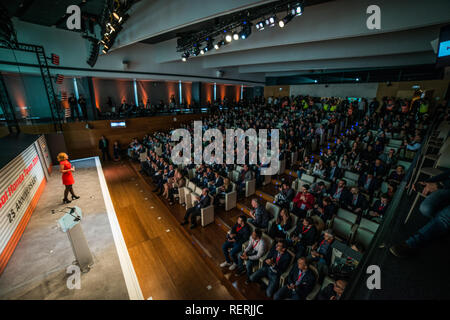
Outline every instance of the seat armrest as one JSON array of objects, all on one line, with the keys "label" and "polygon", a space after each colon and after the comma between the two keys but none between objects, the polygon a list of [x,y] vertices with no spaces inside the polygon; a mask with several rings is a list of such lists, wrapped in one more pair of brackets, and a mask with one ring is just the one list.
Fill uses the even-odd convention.
[{"label": "seat armrest", "polygon": [[204,227],[214,222],[214,206],[212,205],[209,206],[201,209],[201,219],[202,227]]}]

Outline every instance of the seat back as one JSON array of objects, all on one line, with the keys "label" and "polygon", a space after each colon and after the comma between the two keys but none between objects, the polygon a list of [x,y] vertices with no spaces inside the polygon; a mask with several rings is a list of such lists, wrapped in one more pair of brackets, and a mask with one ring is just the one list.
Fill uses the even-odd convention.
[{"label": "seat back", "polygon": [[364,228],[374,233],[376,233],[377,230],[379,226],[379,224],[375,222],[365,218],[362,218],[359,224],[359,228]]},{"label": "seat back", "polygon": [[347,178],[355,181],[359,181],[358,180],[360,176],[359,174],[346,170],[344,174],[344,178]]},{"label": "seat back", "polygon": [[397,163],[397,165],[402,165],[405,169],[405,171],[407,171],[411,165],[412,163],[407,161],[399,160]]},{"label": "seat back", "polygon": [[323,220],[318,216],[316,215],[314,215],[310,217],[313,219],[314,223],[315,226],[317,230],[317,234],[320,235],[324,229],[325,228],[325,224]]},{"label": "seat back", "polygon": [[341,239],[350,240],[352,233],[352,228],[353,224],[346,220],[338,217],[334,217],[333,222],[332,229],[335,235]]},{"label": "seat back", "polygon": [[402,146],[403,142],[402,140],[396,139],[390,139],[388,145],[388,146],[392,147],[396,147],[398,148]]},{"label": "seat back", "polygon": [[369,247],[374,235],[375,234],[371,231],[367,229],[360,227],[355,232],[354,242],[361,244],[364,248],[368,248]]},{"label": "seat back", "polygon": [[278,215],[281,209],[279,206],[269,202],[267,202],[266,205],[266,212],[267,210],[270,214],[272,218],[274,218],[278,217]]},{"label": "seat back", "polygon": [[239,179],[239,171],[234,170],[233,172],[232,170],[232,176],[231,180],[235,182],[237,182]]},{"label": "seat back", "polygon": [[311,175],[305,174],[303,174],[301,178],[301,180],[302,180],[307,183],[310,184],[314,183],[315,179],[315,177]]},{"label": "seat back", "polygon": [[345,209],[341,208],[339,208],[336,216],[347,221],[352,224],[355,224],[357,219],[357,215]]},{"label": "seat back", "polygon": [[346,181],[347,187],[349,187],[349,188],[357,186],[357,180],[355,180],[347,178],[343,177],[345,178],[341,178]]},{"label": "seat back", "polygon": [[329,189],[331,185],[331,182],[323,179],[319,179],[319,177],[316,181],[316,183],[321,182],[323,182],[325,185],[326,189]]}]

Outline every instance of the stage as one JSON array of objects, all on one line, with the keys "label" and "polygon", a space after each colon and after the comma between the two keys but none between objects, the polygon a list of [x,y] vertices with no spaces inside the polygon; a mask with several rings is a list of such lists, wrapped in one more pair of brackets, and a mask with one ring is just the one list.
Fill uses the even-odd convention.
[{"label": "stage", "polygon": [[[85,299],[89,300],[98,299],[142,299],[142,295],[121,233],[98,158],[89,158],[71,162],[76,168],[74,175],[75,179],[74,190],[81,198],[66,205],[62,205],[62,200],[64,188],[61,181],[61,176],[56,167],[50,176],[23,235],[3,272],[0,276],[0,299]],[[69,290],[67,286],[67,280],[70,275],[66,271],[68,266],[72,265],[75,259],[68,237],[60,228],[57,223],[64,213],[59,211],[68,206],[79,206],[83,212],[83,218],[81,224],[90,249],[94,257],[94,264],[88,273],[81,273],[81,288]]]}]

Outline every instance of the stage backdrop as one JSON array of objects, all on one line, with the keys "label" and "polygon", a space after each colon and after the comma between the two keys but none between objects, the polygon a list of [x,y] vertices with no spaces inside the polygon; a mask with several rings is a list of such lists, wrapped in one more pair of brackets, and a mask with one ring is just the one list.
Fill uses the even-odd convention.
[{"label": "stage backdrop", "polygon": [[[0,271],[1,274],[20,239],[35,207],[46,182],[42,163],[38,153],[39,143],[37,140],[19,155],[0,170]],[[41,155],[43,150],[40,150]],[[43,143],[41,139],[40,143]]]}]

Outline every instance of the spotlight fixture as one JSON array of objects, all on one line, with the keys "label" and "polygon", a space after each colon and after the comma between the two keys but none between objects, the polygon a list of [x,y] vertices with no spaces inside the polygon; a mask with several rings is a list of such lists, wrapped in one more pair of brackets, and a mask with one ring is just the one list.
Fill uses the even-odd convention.
[{"label": "spotlight fixture", "polygon": [[204,55],[205,53],[204,49],[201,49],[200,52],[201,55]]},{"label": "spotlight fixture", "polygon": [[186,62],[190,55],[189,52],[185,51],[187,52],[183,53],[182,57],[182,61],[185,62]]},{"label": "spotlight fixture", "polygon": [[264,30],[264,26],[265,22],[263,21],[261,21],[256,24],[256,28],[259,32],[260,31]]},{"label": "spotlight fixture", "polygon": [[233,33],[233,39],[235,40],[239,40],[240,37],[239,37],[238,33]]},{"label": "spotlight fixture", "polygon": [[250,25],[247,25],[243,27],[241,32],[239,33],[239,37],[244,40],[245,39],[249,37],[252,31],[252,30]]},{"label": "spotlight fixture", "polygon": [[270,26],[271,27],[275,26],[275,25],[277,18],[275,15],[273,16],[272,16],[266,20],[266,25]]},{"label": "spotlight fixture", "polygon": [[303,14],[303,6],[300,4],[296,6],[295,11],[295,15],[299,16]]},{"label": "spotlight fixture", "polygon": [[225,38],[226,42],[228,42],[228,43],[232,41],[233,38],[232,37],[229,33]]},{"label": "spotlight fixture", "polygon": [[214,45],[214,47],[217,51],[220,47],[218,43]]},{"label": "spotlight fixture", "polygon": [[192,52],[193,56],[198,56],[199,53],[200,55],[200,50],[195,44],[195,46]]},{"label": "spotlight fixture", "polygon": [[118,14],[117,12],[113,12],[113,16],[116,20],[120,21],[118,20],[121,20],[121,18]]},{"label": "spotlight fixture", "polygon": [[282,20],[278,21],[280,22],[278,23],[280,28],[282,28],[293,19],[294,15],[292,13],[288,13],[286,17],[285,16]]}]

